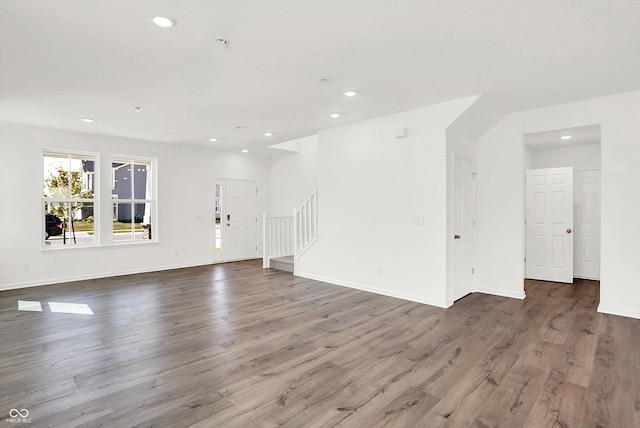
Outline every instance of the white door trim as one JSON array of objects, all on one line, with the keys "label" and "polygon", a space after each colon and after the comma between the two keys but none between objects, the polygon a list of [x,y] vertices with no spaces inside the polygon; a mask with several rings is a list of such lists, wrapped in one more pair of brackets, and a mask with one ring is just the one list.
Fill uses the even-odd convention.
[{"label": "white door trim", "polygon": [[[577,210],[574,214],[575,229],[574,244],[574,277],[591,280],[600,280],[601,238],[601,169],[586,169],[574,170],[574,206]],[[589,187],[591,191],[584,191]]]}]

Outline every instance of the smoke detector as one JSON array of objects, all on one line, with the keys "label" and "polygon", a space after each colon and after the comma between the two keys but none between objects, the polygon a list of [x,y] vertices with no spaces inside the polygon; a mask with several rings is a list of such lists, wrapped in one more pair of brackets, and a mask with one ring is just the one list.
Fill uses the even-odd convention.
[{"label": "smoke detector", "polygon": [[215,45],[219,48],[227,48],[229,44],[229,40],[223,38],[219,38],[215,40]]}]

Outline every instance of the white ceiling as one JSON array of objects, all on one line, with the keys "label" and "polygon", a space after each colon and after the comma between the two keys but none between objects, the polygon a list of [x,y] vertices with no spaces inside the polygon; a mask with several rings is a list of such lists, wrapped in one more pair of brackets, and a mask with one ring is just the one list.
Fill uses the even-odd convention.
[{"label": "white ceiling", "polygon": [[[321,130],[387,114],[467,96],[486,94],[505,104],[508,111],[521,110],[640,89],[640,1],[514,0],[227,0],[0,0],[0,119],[61,129],[181,144],[251,150],[317,133]],[[174,17],[178,25],[167,30],[154,25],[150,19],[159,14]],[[214,41],[220,37],[229,40],[228,48],[219,48]],[[358,95],[350,99],[341,94],[348,89],[358,90]],[[86,115],[97,120],[89,125],[79,120]],[[343,114],[338,120],[328,117],[333,111]],[[134,106],[144,106],[142,113],[133,111]],[[275,134],[268,138],[262,134],[268,130]]]}]

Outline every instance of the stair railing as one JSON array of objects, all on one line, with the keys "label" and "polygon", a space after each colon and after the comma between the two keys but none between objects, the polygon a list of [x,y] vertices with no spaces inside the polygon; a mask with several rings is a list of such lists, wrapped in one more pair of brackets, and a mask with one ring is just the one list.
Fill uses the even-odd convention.
[{"label": "stair railing", "polygon": [[267,213],[263,213],[263,268],[269,268],[271,258],[285,256],[289,256],[294,254],[294,247],[293,216],[268,216]]},{"label": "stair railing", "polygon": [[294,255],[294,270],[295,268],[295,257],[301,254],[309,248],[317,238],[318,234],[318,192],[316,191],[299,207],[293,207],[293,216],[270,216],[266,213],[263,213],[263,268],[270,268],[270,259],[278,257]]},{"label": "stair railing", "polygon": [[294,256],[298,256],[303,252],[317,239],[318,233],[318,192],[316,190],[299,208],[295,206],[293,210],[294,242]]}]

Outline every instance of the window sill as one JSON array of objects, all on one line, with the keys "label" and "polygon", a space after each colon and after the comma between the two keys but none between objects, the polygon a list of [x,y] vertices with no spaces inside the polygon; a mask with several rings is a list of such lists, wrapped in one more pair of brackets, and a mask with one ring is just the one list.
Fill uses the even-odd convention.
[{"label": "window sill", "polygon": [[73,245],[66,245],[62,245],[48,246],[42,246],[41,249],[42,252],[50,252],[67,251],[71,251],[91,249],[100,248],[101,246],[97,244]]},{"label": "window sill", "polygon": [[106,244],[77,245],[47,246],[41,247],[41,252],[75,251],[82,250],[89,250],[109,248],[120,247],[136,246],[141,245],[154,245],[159,243],[158,240],[146,240],[142,241],[126,241],[114,242]]},{"label": "window sill", "polygon": [[109,244],[105,244],[101,246],[103,247],[113,247],[143,245],[147,245],[156,244],[159,242],[158,241],[154,239],[155,240],[148,240],[126,241],[116,241]]}]

